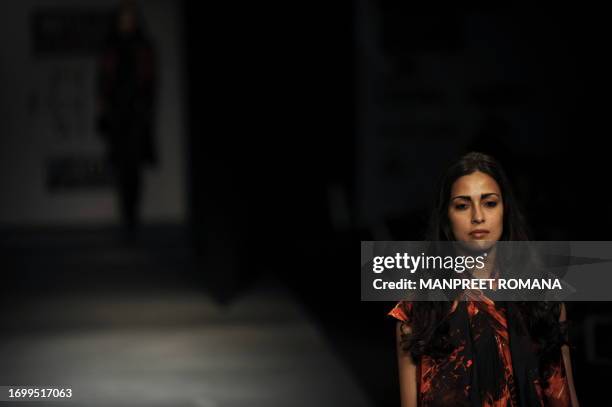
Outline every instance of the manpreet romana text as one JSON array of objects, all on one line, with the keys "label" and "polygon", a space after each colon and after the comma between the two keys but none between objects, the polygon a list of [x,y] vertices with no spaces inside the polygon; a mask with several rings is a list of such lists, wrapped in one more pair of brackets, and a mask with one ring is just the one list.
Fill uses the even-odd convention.
[{"label": "manpreet romana text", "polygon": [[407,290],[420,289],[418,290],[428,289],[432,290],[437,289],[450,289],[454,290],[461,289],[465,290],[470,289],[490,290],[494,289],[501,290],[519,290],[523,289],[532,290],[546,290],[557,289],[561,290],[562,286],[558,278],[550,279],[475,279],[421,279],[417,281],[404,278],[397,281],[385,281],[376,278],[373,282],[374,288],[378,290],[394,289]]}]

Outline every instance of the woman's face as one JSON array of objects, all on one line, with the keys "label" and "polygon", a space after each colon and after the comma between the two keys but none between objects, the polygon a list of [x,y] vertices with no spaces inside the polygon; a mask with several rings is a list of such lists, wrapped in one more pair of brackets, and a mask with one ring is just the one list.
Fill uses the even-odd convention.
[{"label": "woman's face", "polygon": [[487,249],[500,239],[503,232],[503,203],[500,189],[496,181],[490,175],[477,171],[471,174],[460,177],[454,183],[451,189],[450,203],[448,209],[448,215],[455,240],[470,243],[481,249]]}]

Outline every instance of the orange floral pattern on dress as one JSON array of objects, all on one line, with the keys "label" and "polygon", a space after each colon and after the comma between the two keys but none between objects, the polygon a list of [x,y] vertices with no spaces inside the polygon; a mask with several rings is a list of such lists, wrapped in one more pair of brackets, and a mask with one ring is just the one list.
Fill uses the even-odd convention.
[{"label": "orange floral pattern on dress", "polygon": [[[478,362],[473,360],[464,352],[466,343],[459,338],[458,343],[448,357],[441,359],[434,359],[426,355],[421,357],[417,367],[418,402],[420,407],[453,406],[471,406],[470,397],[470,383],[471,371]],[[469,320],[474,321],[474,317],[484,311],[490,318],[484,319],[491,322],[497,351],[503,366],[503,371],[498,373],[504,377],[503,389],[497,399],[488,393],[483,396],[482,407],[519,407],[512,363],[506,314],[504,308],[496,308],[494,302],[476,289],[465,292],[466,307]],[[562,358],[553,368],[545,390],[536,379],[534,385],[541,407],[567,407],[571,405],[566,374]],[[412,309],[412,303],[408,301],[399,301],[387,314],[409,325]],[[458,299],[451,306],[450,314],[456,311],[458,304]],[[472,332],[476,340],[479,333],[477,329]]]}]

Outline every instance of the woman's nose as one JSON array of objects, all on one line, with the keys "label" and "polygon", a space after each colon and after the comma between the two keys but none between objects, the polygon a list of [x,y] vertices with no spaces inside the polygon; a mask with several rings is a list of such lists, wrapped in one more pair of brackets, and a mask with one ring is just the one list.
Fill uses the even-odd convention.
[{"label": "woman's nose", "polygon": [[481,208],[475,207],[472,214],[472,223],[475,224],[479,224],[483,222],[484,222],[484,218],[483,213],[480,209]]}]

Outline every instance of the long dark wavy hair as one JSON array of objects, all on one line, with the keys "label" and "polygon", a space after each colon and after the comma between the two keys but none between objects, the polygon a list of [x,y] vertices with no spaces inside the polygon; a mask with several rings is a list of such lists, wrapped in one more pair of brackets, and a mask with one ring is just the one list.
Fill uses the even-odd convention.
[{"label": "long dark wavy hair", "polygon": [[[492,177],[497,183],[501,191],[504,211],[502,241],[529,241],[529,231],[520,207],[515,197],[507,176],[499,162],[489,155],[478,152],[471,152],[464,155],[448,167],[440,179],[438,191],[426,234],[426,241],[455,241],[448,214],[452,186],[458,178],[479,171]],[[449,314],[452,301],[414,301],[410,313],[410,333],[402,328],[401,343],[404,352],[410,352],[416,362],[425,354],[435,358],[447,356],[452,349],[449,339],[449,327],[445,317]],[[519,311],[531,338],[536,347],[541,366],[546,377],[548,365],[559,355],[561,345],[567,342],[567,323],[559,323],[561,304],[556,302],[544,302],[527,301],[518,303],[516,307]]]}]

